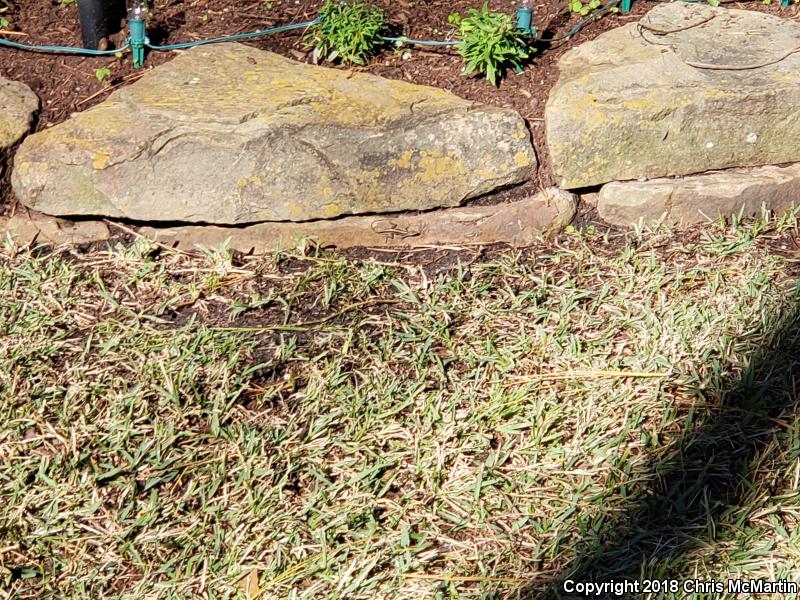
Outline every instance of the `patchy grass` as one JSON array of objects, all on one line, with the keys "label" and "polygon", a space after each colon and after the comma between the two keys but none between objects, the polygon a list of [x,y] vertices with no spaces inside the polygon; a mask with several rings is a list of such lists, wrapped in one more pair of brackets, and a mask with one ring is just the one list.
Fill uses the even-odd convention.
[{"label": "patchy grass", "polygon": [[313,250],[258,259],[233,257],[223,249],[192,257],[140,241],[89,253],[4,245],[0,265],[0,598],[502,598],[559,596],[559,577],[665,576],[798,578],[800,560],[796,373],[798,297],[792,253],[796,222],[791,217],[780,222],[734,223],[681,234],[641,233],[621,239],[575,233],[528,251],[463,252],[452,267],[436,272],[441,256],[429,250],[427,265],[356,258]]}]

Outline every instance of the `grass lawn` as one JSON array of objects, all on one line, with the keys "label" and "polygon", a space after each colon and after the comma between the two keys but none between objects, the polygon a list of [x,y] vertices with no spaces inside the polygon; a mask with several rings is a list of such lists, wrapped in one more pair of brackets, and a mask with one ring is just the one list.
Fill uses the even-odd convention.
[{"label": "grass lawn", "polygon": [[183,598],[404,599],[568,597],[559,582],[639,578],[800,578],[800,444],[797,413],[800,346],[797,221],[791,218],[711,225],[677,234],[650,232],[619,236],[572,232],[528,250],[427,250],[405,260],[361,258],[313,249],[258,258],[235,257],[223,250],[190,256],[139,240],[89,252],[4,245],[0,251],[0,598]]}]

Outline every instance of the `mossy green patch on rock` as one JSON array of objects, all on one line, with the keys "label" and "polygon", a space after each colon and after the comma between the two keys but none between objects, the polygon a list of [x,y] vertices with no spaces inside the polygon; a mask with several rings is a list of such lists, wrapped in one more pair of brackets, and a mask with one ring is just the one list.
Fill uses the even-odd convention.
[{"label": "mossy green patch on rock", "polygon": [[300,221],[345,215],[456,206],[464,200],[528,178],[536,167],[535,155],[522,118],[515,111],[474,104],[442,90],[372,76],[302,64],[240,44],[223,44],[190,50],[110,96],[109,100],[25,141],[20,149],[12,182],[21,202],[42,212],[61,215],[102,214],[140,220],[177,221],[231,224],[265,221]]}]

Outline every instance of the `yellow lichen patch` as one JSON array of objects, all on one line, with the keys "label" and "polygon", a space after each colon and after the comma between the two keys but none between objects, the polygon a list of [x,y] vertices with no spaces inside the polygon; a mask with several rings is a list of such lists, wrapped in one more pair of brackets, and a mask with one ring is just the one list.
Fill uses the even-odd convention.
[{"label": "yellow lichen patch", "polygon": [[[364,171],[357,174],[358,202],[363,212],[384,210],[386,206],[392,206],[396,209],[420,207],[420,199],[424,198],[424,207],[439,205],[447,199],[459,195],[452,189],[459,187],[457,182],[468,176],[473,178],[473,172],[466,173],[462,163],[454,153],[448,153],[441,149],[424,150],[415,155],[408,150],[392,161],[393,166],[400,166],[405,169],[412,168],[411,172],[406,171],[401,175],[394,169],[383,175],[380,170]],[[487,175],[491,177],[496,176],[496,171]],[[452,185],[441,185],[444,183],[452,183]],[[484,177],[478,174],[477,178]]]},{"label": "yellow lichen patch", "polygon": [[[322,114],[321,119],[334,123],[356,125],[373,125],[378,113],[382,120],[393,120],[408,113],[408,105],[434,105],[435,109],[464,102],[444,90],[424,89],[402,82],[392,82],[369,75],[348,73],[337,70],[299,64],[274,54],[261,52],[239,45],[222,45],[204,52],[210,67],[200,72],[197,61],[181,57],[151,76],[148,86],[134,84],[127,89],[126,95],[141,106],[168,109],[174,108],[182,113],[195,113],[202,117],[228,117],[239,112],[257,110],[267,113],[289,104],[305,105]],[[237,88],[235,97],[218,91]],[[242,72],[248,85],[241,86]],[[296,103],[299,97],[310,101]]]},{"label": "yellow lichen patch", "polygon": [[736,97],[737,93],[732,90],[725,90],[710,88],[703,90],[703,97],[706,99],[729,100]]},{"label": "yellow lichen patch", "polygon": [[339,204],[334,202],[326,205],[324,205],[322,218],[333,218],[339,216],[345,212]]},{"label": "yellow lichen patch", "polygon": [[305,207],[298,206],[298,204],[290,203],[286,206],[289,210],[290,214],[293,219],[299,219],[303,217],[306,212]]},{"label": "yellow lichen patch", "polygon": [[462,170],[462,166],[458,158],[449,153],[445,153],[442,149],[437,148],[433,150],[420,152],[419,160],[418,164],[419,170],[415,178],[427,182],[439,182],[453,177]]},{"label": "yellow lichen patch", "polygon": [[92,164],[94,169],[99,170],[103,170],[109,165],[110,161],[110,157],[107,153],[103,152],[97,152],[94,156]]},{"label": "yellow lichen patch", "polygon": [[22,148],[31,147],[32,144],[41,147],[57,145],[63,148],[63,152],[82,151],[87,153],[87,159],[94,161],[97,155],[107,155],[109,162],[122,141],[131,142],[131,132],[141,131],[141,125],[136,122],[133,116],[121,111],[118,104],[108,100],[108,105],[100,105],[77,115],[59,126],[43,130],[28,138]]},{"label": "yellow lichen patch", "polygon": [[414,155],[413,150],[405,150],[400,156],[399,158],[394,159],[390,159],[388,162],[390,166],[395,166],[404,169],[408,169],[412,167],[412,159]]},{"label": "yellow lichen patch", "polygon": [[261,175],[254,175],[246,177],[243,176],[238,178],[236,185],[237,191],[240,196],[247,190],[255,188],[262,188],[263,181]]},{"label": "yellow lichen patch", "polygon": [[[639,97],[641,98],[636,98],[625,100],[622,104],[625,109],[642,110],[646,110],[651,108],[654,104],[652,97]],[[657,103],[657,105],[661,103]]]},{"label": "yellow lichen patch", "polygon": [[607,120],[607,115],[599,108],[607,106],[599,103],[597,97],[592,94],[585,94],[576,98],[569,105],[569,115],[572,119],[586,123],[593,123],[597,125],[603,125]]},{"label": "yellow lichen patch", "polygon": [[512,139],[516,142],[520,142],[528,138],[528,132],[526,128],[522,123],[516,129],[515,133],[513,134]]},{"label": "yellow lichen patch", "polygon": [[0,121],[0,146],[5,147],[14,143],[22,133],[19,127],[15,127],[12,123]]},{"label": "yellow lichen patch", "polygon": [[530,153],[522,151],[518,151],[514,157],[515,163],[518,168],[523,168],[530,165],[532,162]]},{"label": "yellow lichen patch", "polygon": [[338,192],[328,173],[320,173],[318,179],[314,184],[317,191],[315,193],[318,197],[324,200],[331,200],[335,198]]},{"label": "yellow lichen patch", "polygon": [[484,168],[477,168],[472,170],[471,173],[472,176],[479,179],[489,180],[497,177],[498,175],[503,173],[500,169],[494,168],[486,168],[486,165],[491,165],[491,160],[489,157],[485,157],[481,162]]}]

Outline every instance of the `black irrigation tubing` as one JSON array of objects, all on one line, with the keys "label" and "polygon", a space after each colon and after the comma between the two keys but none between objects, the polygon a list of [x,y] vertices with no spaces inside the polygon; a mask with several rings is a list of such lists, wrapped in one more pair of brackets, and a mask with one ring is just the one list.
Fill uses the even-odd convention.
[{"label": "black irrigation tubing", "polygon": [[[540,38],[536,41],[540,42],[553,43],[563,41],[574,35],[584,27],[619,4],[621,0],[611,0],[604,5],[605,6],[599,8],[594,12],[582,20],[569,30],[565,35],[555,38]],[[658,1],[670,1],[668,0],[655,0]]]}]

